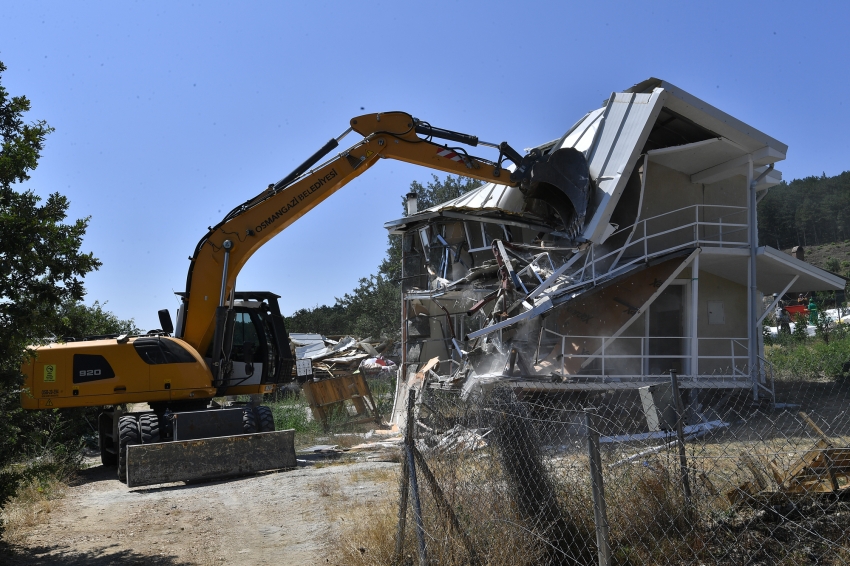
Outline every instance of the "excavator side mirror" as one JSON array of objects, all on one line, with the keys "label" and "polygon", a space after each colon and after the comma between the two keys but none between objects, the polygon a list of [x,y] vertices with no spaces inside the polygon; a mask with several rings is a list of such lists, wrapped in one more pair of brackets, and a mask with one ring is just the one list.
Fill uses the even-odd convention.
[{"label": "excavator side mirror", "polygon": [[166,333],[171,334],[174,332],[174,328],[170,313],[168,309],[163,309],[158,311],[158,315],[161,329]]}]

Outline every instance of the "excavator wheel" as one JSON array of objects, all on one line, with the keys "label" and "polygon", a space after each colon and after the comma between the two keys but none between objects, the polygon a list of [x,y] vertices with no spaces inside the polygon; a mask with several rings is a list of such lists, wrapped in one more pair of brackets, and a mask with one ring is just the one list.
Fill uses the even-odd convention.
[{"label": "excavator wheel", "polygon": [[111,437],[112,417],[102,414],[98,417],[99,435],[99,442],[102,466],[114,466],[117,462],[117,453],[109,449],[113,442]]},{"label": "excavator wheel", "polygon": [[139,418],[139,427],[141,434],[141,442],[144,444],[158,443],[160,441],[159,420],[156,414],[151,413],[142,415]]},{"label": "excavator wheel", "polygon": [[254,408],[257,424],[258,432],[271,432],[275,431],[275,427],[273,414],[270,408],[266,406],[259,406]]},{"label": "excavator wheel", "polygon": [[246,407],[243,412],[243,434],[252,434],[257,432],[257,420],[255,416],[254,412],[251,407]]},{"label": "excavator wheel", "polygon": [[116,464],[117,460],[117,455],[113,453],[109,452],[105,446],[100,446],[101,461],[103,466],[112,466]]},{"label": "excavator wheel", "polygon": [[126,415],[119,418],[118,429],[118,479],[122,482],[126,483],[127,479],[127,446],[139,444],[140,438],[139,425],[135,416]]}]

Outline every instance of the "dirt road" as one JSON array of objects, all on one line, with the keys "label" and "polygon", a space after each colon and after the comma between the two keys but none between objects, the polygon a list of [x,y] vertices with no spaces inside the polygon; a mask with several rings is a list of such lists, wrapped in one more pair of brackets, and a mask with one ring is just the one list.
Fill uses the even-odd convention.
[{"label": "dirt road", "polygon": [[115,479],[115,469],[98,466],[82,471],[80,483],[72,488],[48,521],[32,531],[25,544],[16,548],[13,556],[0,557],[11,565],[41,564],[106,566],[111,564],[180,565],[234,564],[239,565],[287,564],[300,565],[326,564],[336,532],[335,506],[362,502],[384,495],[396,474],[397,464],[381,462],[357,463],[301,467],[290,472],[271,473],[225,481],[189,485],[179,484],[130,490]]}]

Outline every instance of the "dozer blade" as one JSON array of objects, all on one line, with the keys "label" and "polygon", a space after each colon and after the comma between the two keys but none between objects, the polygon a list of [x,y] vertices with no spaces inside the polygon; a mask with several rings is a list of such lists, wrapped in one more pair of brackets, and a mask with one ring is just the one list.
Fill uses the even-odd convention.
[{"label": "dozer blade", "polygon": [[590,175],[588,163],[583,153],[573,148],[561,148],[534,164],[531,171],[526,197],[538,199],[550,205],[560,216],[566,230],[573,236],[582,228],[590,199]]},{"label": "dozer blade", "polygon": [[135,487],[182,481],[218,479],[269,470],[296,468],[293,430],[280,431],[148,444],[132,445],[127,447],[127,487]]}]

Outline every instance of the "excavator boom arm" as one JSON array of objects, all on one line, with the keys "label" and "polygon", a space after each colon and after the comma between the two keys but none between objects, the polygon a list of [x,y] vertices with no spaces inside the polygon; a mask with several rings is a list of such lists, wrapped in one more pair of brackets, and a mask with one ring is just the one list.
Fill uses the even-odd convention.
[{"label": "excavator boom arm", "polygon": [[[468,155],[463,149],[448,147],[418,136],[417,131],[430,136],[439,136],[477,146],[478,138],[430,127],[402,111],[359,116],[351,120],[351,128],[363,136],[363,140],[310,171],[298,171],[266,190],[228,214],[223,221],[211,229],[198,244],[189,270],[182,321],[182,338],[204,355],[212,342],[215,330],[216,309],[232,291],[238,274],[249,258],[265,243],[372,166],[381,158],[390,158],[485,181],[511,185],[518,185],[523,173],[531,164],[521,157],[513,173],[501,168],[501,156],[516,159],[518,154],[503,143],[500,148],[500,159],[494,162]],[[335,146],[332,139],[317,155],[331,151]]]}]

